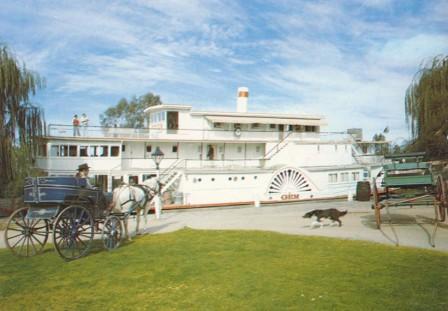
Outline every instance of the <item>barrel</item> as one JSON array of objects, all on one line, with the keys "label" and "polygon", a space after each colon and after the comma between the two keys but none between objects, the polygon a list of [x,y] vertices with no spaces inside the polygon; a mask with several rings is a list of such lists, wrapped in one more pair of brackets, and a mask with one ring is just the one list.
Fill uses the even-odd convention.
[{"label": "barrel", "polygon": [[359,181],[358,183],[357,181],[356,194],[356,200],[359,201],[368,201],[370,200],[371,192],[370,182],[368,181]]}]

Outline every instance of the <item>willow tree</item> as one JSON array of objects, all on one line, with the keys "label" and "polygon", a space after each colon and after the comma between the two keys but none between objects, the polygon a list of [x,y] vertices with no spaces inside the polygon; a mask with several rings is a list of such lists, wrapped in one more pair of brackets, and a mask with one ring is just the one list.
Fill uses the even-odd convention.
[{"label": "willow tree", "polygon": [[405,105],[406,120],[414,140],[413,149],[418,150],[426,151],[429,156],[436,157],[448,157],[448,145],[447,141],[448,129],[448,56],[437,56],[430,62],[426,64],[418,71],[406,92]]},{"label": "willow tree", "polygon": [[0,177],[0,190],[4,190],[8,184],[16,178],[18,172],[17,154],[25,152],[27,156],[27,163],[31,163],[37,151],[39,139],[43,134],[44,127],[43,111],[30,103],[30,96],[35,94],[37,89],[41,88],[45,81],[37,74],[27,70],[25,65],[20,65],[16,59],[10,52],[6,46],[0,46]]}]

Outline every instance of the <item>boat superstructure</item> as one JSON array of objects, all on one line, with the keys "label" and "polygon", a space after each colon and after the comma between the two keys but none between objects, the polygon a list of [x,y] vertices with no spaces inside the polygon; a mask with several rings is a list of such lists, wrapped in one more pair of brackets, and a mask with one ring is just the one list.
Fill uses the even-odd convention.
[{"label": "boat superstructure", "polygon": [[73,126],[50,124],[36,165],[50,175],[62,175],[73,174],[79,164],[88,163],[95,183],[106,191],[110,191],[121,182],[140,182],[159,173],[150,155],[158,147],[165,154],[160,166],[160,177],[164,185],[163,191],[166,204],[209,204],[263,200],[291,200],[340,196],[354,191],[357,182],[376,174],[381,169],[382,157],[367,155],[369,150],[363,149],[355,137],[347,133],[330,133],[323,131],[327,124],[324,116],[277,113],[261,113],[247,112],[248,88],[240,88],[238,92],[237,112],[218,112],[194,111],[190,105],[160,105],[147,108],[145,112],[149,121],[147,127],[134,129],[115,127],[110,128],[90,126],[81,129],[80,136],[73,136]]}]

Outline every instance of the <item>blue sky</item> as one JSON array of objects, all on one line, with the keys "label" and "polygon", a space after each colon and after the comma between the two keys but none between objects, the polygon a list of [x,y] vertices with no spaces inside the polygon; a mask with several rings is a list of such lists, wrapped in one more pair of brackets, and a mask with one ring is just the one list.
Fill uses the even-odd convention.
[{"label": "blue sky", "polygon": [[86,112],[94,125],[99,123],[99,114],[122,98],[152,92],[160,95],[164,103],[192,105],[195,110],[235,111],[236,107],[236,90],[238,86],[248,86],[250,91],[249,111],[256,112],[321,114],[327,117],[329,131],[339,131],[354,127],[362,127],[367,138],[389,126],[388,139],[395,141],[409,137],[404,116],[404,93],[421,64],[437,55],[448,54],[448,0],[420,1],[366,0],[314,1],[273,0],[269,1],[195,0],[133,1],[0,1],[0,42],[7,44],[20,61],[46,78],[48,86],[32,100],[44,108],[48,123],[69,124],[73,114]]}]

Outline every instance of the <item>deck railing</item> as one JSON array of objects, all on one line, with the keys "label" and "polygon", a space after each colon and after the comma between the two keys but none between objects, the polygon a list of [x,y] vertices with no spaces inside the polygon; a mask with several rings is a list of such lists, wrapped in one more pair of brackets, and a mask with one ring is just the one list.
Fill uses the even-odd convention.
[{"label": "deck railing", "polygon": [[80,126],[75,130],[72,125],[49,124],[47,133],[49,137],[59,137],[92,138],[143,139],[161,140],[172,141],[235,141],[264,141],[268,142],[276,141],[280,141],[287,136],[289,141],[317,141],[321,142],[344,141],[349,141],[349,137],[346,133],[338,132],[319,132],[321,133],[309,132],[281,131],[275,130],[243,129],[238,131],[222,129],[188,129],[144,128],[128,128],[112,127],[90,126]]},{"label": "deck railing", "polygon": [[[218,160],[178,159],[168,158],[163,160],[161,164],[161,174],[166,174],[171,169],[179,170],[188,169],[209,169],[247,168],[260,168],[262,164],[260,159],[240,159]],[[141,170],[156,171],[155,165],[153,159],[135,158],[99,158],[97,159],[89,159],[87,163],[92,167],[91,171],[109,172]],[[69,174],[74,174],[78,165],[83,161],[78,157],[37,157],[37,166],[41,168],[48,169],[54,171],[65,172]]]}]

